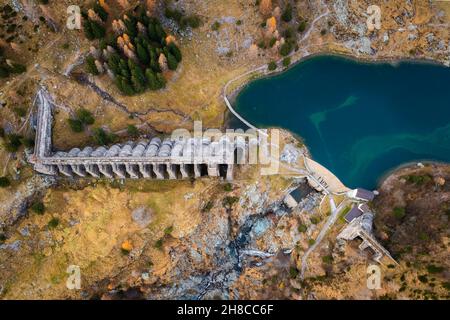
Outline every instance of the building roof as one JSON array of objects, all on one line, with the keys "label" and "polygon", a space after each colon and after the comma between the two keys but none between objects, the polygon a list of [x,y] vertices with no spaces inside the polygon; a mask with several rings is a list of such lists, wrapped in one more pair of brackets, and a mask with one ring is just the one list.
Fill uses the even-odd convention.
[{"label": "building roof", "polygon": [[361,199],[368,201],[372,201],[374,199],[375,195],[373,192],[365,189],[357,188],[356,191],[355,197]]},{"label": "building roof", "polygon": [[349,223],[355,219],[356,218],[362,215],[364,213],[356,206],[354,206],[345,216],[344,218],[347,223]]}]

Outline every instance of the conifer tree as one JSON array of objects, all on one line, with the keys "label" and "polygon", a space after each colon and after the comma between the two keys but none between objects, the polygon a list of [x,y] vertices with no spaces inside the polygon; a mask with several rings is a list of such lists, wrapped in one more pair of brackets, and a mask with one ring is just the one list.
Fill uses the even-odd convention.
[{"label": "conifer tree", "polygon": [[166,80],[165,79],[161,73],[157,73],[156,75],[160,88],[165,88],[166,84]]},{"label": "conifer tree", "polygon": [[168,46],[170,53],[175,57],[178,62],[181,62],[182,60],[182,55],[180,50],[174,43],[170,43]]},{"label": "conifer tree", "polygon": [[157,32],[156,31],[155,25],[153,23],[149,23],[148,26],[148,34],[150,39],[154,41],[159,41]]},{"label": "conifer tree", "polygon": [[147,68],[145,73],[150,90],[156,90],[160,89],[160,84],[154,72],[149,68]]},{"label": "conifer tree", "polygon": [[165,40],[166,36],[166,34],[164,30],[160,24],[156,24],[155,27],[155,29],[157,37],[157,41],[160,43],[161,43]]},{"label": "conifer tree", "polygon": [[91,25],[91,21],[87,19],[84,19],[83,26],[84,33],[85,35],[88,40],[94,40],[95,38],[95,36]]},{"label": "conifer tree", "polygon": [[137,44],[137,50],[136,48],[137,55],[139,59],[140,62],[145,65],[148,65],[150,61],[150,58],[147,51],[141,44]]},{"label": "conifer tree", "polygon": [[124,93],[127,95],[131,95],[135,94],[135,92],[132,86],[129,81],[125,78],[122,78],[121,85],[122,88]]},{"label": "conifer tree", "polygon": [[105,22],[108,18],[108,13],[99,3],[95,3],[93,9],[98,15],[101,19],[101,20]]},{"label": "conifer tree", "polygon": [[105,28],[96,21],[90,21],[90,24],[92,32],[94,36],[94,38],[99,39],[104,38],[106,33],[106,32]]}]

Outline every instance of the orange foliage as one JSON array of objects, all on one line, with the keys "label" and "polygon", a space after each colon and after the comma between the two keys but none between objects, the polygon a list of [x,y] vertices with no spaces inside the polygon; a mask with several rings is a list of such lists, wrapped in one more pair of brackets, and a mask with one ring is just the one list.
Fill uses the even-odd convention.
[{"label": "orange foliage", "polygon": [[123,250],[130,251],[134,248],[133,247],[130,241],[128,240],[127,240],[123,242],[121,247]]}]

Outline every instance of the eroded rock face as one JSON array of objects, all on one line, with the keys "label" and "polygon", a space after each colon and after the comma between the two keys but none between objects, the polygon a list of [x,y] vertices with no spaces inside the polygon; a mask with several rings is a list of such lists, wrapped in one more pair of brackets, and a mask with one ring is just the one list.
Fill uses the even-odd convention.
[{"label": "eroded rock face", "polygon": [[34,175],[18,188],[12,197],[8,197],[0,200],[0,226],[2,228],[13,225],[15,222],[26,214],[27,210],[34,198],[38,197],[42,193],[48,188],[55,184],[56,180],[52,177],[40,175]]}]

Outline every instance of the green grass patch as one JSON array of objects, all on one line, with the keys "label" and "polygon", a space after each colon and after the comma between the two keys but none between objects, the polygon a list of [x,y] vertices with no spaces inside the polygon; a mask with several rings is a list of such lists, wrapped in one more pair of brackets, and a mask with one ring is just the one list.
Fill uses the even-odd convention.
[{"label": "green grass patch", "polygon": [[404,207],[395,207],[393,210],[393,214],[395,218],[400,219],[401,219],[406,215],[406,211]]}]

